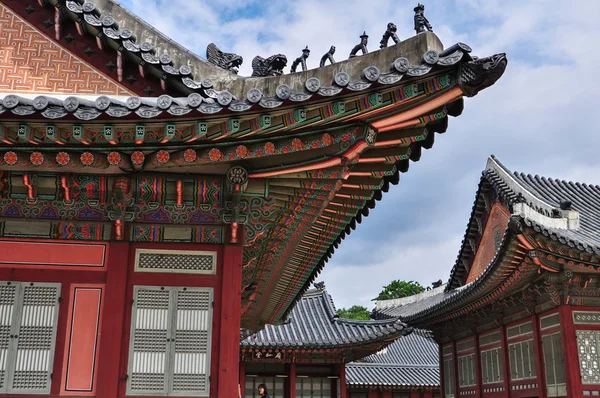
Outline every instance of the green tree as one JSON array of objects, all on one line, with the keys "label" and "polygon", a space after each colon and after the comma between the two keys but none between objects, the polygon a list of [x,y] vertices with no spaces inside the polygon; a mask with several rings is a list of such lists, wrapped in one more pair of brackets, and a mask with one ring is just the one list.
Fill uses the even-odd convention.
[{"label": "green tree", "polygon": [[344,318],[358,320],[369,320],[371,315],[369,310],[363,306],[355,305],[347,309],[345,308],[341,308],[336,311],[337,315],[341,318]]},{"label": "green tree", "polygon": [[406,281],[394,280],[389,284],[383,288],[383,289],[377,297],[372,301],[393,299],[399,298],[406,297],[423,292],[425,290],[418,282],[410,281]]}]

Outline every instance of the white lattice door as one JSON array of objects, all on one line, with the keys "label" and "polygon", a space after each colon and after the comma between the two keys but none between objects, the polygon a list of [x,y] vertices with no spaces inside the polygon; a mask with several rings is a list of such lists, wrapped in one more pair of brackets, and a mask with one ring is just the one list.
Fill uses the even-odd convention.
[{"label": "white lattice door", "polygon": [[171,343],[172,347],[171,354],[171,395],[178,395],[193,396],[200,395],[208,395],[209,391],[210,357],[210,334],[212,321],[211,317],[212,291],[207,289],[185,288],[179,288],[174,291],[175,305],[175,318]]},{"label": "white lattice door", "polygon": [[17,290],[16,285],[3,282],[0,286],[0,392],[6,392],[8,373],[8,357],[10,352],[12,336],[15,336],[12,331],[13,319],[13,315],[15,311],[15,306]]},{"label": "white lattice door", "polygon": [[132,315],[132,321],[130,344],[128,381],[127,390],[128,395],[166,395],[167,391],[167,378],[166,380],[168,351],[169,346],[168,342],[171,325],[171,315],[170,301],[171,293],[169,289],[162,287],[134,287],[134,305]]},{"label": "white lattice door", "polygon": [[[56,333],[60,288],[60,284],[28,283],[15,283],[10,285],[3,283],[0,289],[0,295],[2,299],[0,307],[0,367],[2,374],[2,386],[0,390],[9,394],[46,394],[50,392]],[[10,332],[6,340],[6,331]]]},{"label": "white lattice door", "polygon": [[127,395],[163,395],[208,396],[209,392],[210,360],[210,340],[212,321],[212,289],[138,286],[134,288],[134,298],[130,344],[127,391]]}]

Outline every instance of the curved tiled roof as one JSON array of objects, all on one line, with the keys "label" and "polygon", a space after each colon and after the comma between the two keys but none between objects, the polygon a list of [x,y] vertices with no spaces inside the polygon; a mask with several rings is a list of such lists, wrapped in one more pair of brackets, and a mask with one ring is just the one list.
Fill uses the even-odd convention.
[{"label": "curved tiled roof", "polygon": [[[579,213],[579,229],[569,229],[550,227],[526,218],[524,220],[527,226],[532,226],[537,232],[544,232],[550,236],[554,235],[560,242],[579,249],[600,254],[600,186],[549,178],[514,171],[511,175],[519,184],[521,189],[511,187],[506,194],[510,194],[523,197],[532,208],[536,203],[535,199],[545,202],[551,207],[550,212],[539,210],[543,215],[552,216],[552,211],[557,212],[566,206],[571,208]],[[501,163],[496,160],[498,166],[509,172]],[[526,193],[530,193],[534,200],[527,198]],[[570,201],[570,206],[565,204]]]},{"label": "curved tiled roof", "polygon": [[[501,162],[492,155],[488,160],[487,166],[482,175],[472,212],[457,260],[451,272],[447,290],[457,287],[459,283],[456,278],[457,272],[466,267],[465,263],[470,255],[471,250],[467,237],[477,229],[477,223],[475,217],[482,213],[483,191],[490,188],[496,191],[501,198],[512,207],[511,211],[517,215],[521,215],[525,224],[538,232],[542,232],[560,242],[579,249],[600,254],[600,187],[583,183],[560,180],[508,170]],[[579,222],[578,228],[571,228],[566,225],[558,224],[549,219],[559,220],[568,217],[568,210],[560,208],[568,202],[575,212]],[[531,215],[519,214],[515,213],[514,208],[516,203],[523,203],[541,216],[546,222],[532,219]]]},{"label": "curved tiled roof", "polygon": [[346,364],[346,380],[348,385],[357,386],[409,386],[413,387],[428,386],[439,386],[440,381],[439,368],[439,353],[438,346],[428,331],[417,329],[412,333],[397,340],[378,353],[369,356],[359,361]]},{"label": "curved tiled roof", "polygon": [[[286,76],[266,78],[268,82],[264,84],[242,84],[231,88],[231,92],[226,90],[219,91],[214,88],[212,79],[196,82],[184,77],[184,81],[193,92],[186,97],[173,97],[165,94],[157,97],[83,96],[61,95],[36,95],[0,93],[0,113],[10,112],[18,116],[38,114],[46,119],[60,119],[72,116],[76,119],[87,121],[103,117],[122,118],[133,116],[150,119],[163,115],[182,116],[210,116],[223,111],[240,112],[263,109],[269,110],[287,105],[300,104],[320,99],[332,99],[379,86],[391,86],[415,78],[421,78],[453,67],[461,61],[470,61],[469,49],[465,44],[459,43],[449,48],[454,50],[449,53],[445,51],[440,54],[433,50],[428,50],[421,58],[426,59],[428,54],[435,53],[436,62],[432,64],[409,65],[409,59],[404,57],[397,58],[390,64],[370,65],[360,71],[350,66],[357,61],[349,60],[340,62],[336,68],[325,67],[319,72],[328,78],[322,82],[309,71],[300,73],[295,77],[294,82],[304,79],[300,87],[294,87]],[[393,56],[395,49],[387,50],[388,56]],[[414,43],[420,43],[425,40],[417,38]],[[337,71],[341,66],[345,71]],[[379,57],[372,62],[380,61]],[[274,92],[269,96],[269,90]]]},{"label": "curved tiled roof", "polygon": [[571,247],[591,253],[600,253],[600,186],[554,179],[517,172],[511,172],[492,155],[483,173],[473,211],[457,261],[452,271],[447,290],[406,305],[386,305],[385,301],[378,304],[374,314],[378,318],[400,318],[407,322],[414,319],[423,317],[459,301],[463,302],[477,293],[483,281],[490,276],[497,265],[503,259],[503,255],[514,234],[509,227],[504,237],[501,247],[483,273],[467,285],[456,287],[455,275],[459,267],[465,267],[462,256],[467,244],[467,236],[476,223],[473,218],[476,213],[479,202],[483,200],[481,194],[483,189],[493,189],[510,206],[512,214],[511,221],[518,230],[518,223],[533,229],[533,230]]},{"label": "curved tiled roof", "polygon": [[263,347],[276,348],[310,348],[353,345],[385,339],[393,339],[411,330],[403,323],[398,320],[376,320],[360,321],[341,318],[337,316],[332,298],[326,291],[313,289],[305,293],[292,310],[287,321],[280,325],[268,325],[259,332],[248,337],[241,342],[241,348]]}]

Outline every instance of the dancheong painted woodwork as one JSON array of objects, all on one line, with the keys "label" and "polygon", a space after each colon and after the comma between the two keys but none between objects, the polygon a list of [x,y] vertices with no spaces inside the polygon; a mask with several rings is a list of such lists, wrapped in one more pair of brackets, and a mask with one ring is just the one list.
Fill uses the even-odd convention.
[{"label": "dancheong painted woodwork", "polygon": [[500,397],[578,397],[600,395],[600,383],[597,353],[600,349],[600,298],[598,293],[600,284],[600,241],[598,237],[600,201],[600,187],[581,183],[574,183],[509,171],[492,156],[483,173],[465,236],[448,283],[409,301],[403,299],[378,302],[374,313],[378,319],[400,319],[412,326],[431,329],[440,345],[440,364],[443,396]]},{"label": "dancheong painted woodwork", "polygon": [[[388,26],[387,41],[381,50],[367,52],[366,41],[351,59],[334,62],[335,45],[322,61],[331,63],[312,70],[308,50],[296,64],[298,73],[285,73],[288,58],[282,54],[253,58],[254,77],[237,76],[243,58],[211,43],[204,60],[172,41],[112,0],[7,0],[0,4],[0,293],[12,303],[8,311],[0,305],[0,394],[115,396],[134,395],[235,396],[239,377],[239,328],[255,331],[284,319],[343,240],[419,156],[434,145],[435,134],[447,131],[448,117],[462,114],[464,96],[471,97],[497,82],[508,64],[504,53],[482,58],[471,56],[471,48],[461,42],[446,48],[430,30],[400,41],[392,24]],[[348,361],[376,351],[381,344],[379,337],[363,351],[349,346],[321,358],[329,362],[346,352]],[[402,322],[376,321],[394,338],[404,329]],[[38,350],[43,357],[21,359],[22,350]],[[40,296],[39,311],[28,307],[31,294]]]}]

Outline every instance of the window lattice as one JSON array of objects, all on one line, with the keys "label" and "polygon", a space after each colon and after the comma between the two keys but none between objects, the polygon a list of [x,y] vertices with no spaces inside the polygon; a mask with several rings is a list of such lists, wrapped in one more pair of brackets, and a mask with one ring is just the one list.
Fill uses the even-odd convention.
[{"label": "window lattice", "polygon": [[561,333],[556,333],[543,336],[542,341],[543,355],[545,369],[547,396],[550,397],[566,396],[566,379],[564,369],[564,360],[562,350],[562,344]]},{"label": "window lattice", "polygon": [[170,251],[157,251],[145,252],[138,249],[137,258],[136,270],[143,272],[173,272],[196,273],[214,273],[216,266],[216,257],[215,253],[208,252],[202,253],[185,253]]},{"label": "window lattice", "polygon": [[210,292],[206,291],[190,290],[177,290],[177,306],[175,330],[175,338],[173,362],[173,390],[178,392],[191,391],[203,391],[207,389],[207,378],[210,361],[208,350],[209,343],[210,315],[209,311],[211,300]]},{"label": "window lattice", "polygon": [[600,357],[598,352],[600,348],[600,331],[586,331],[576,330],[579,353],[581,380],[583,384],[600,384]]},{"label": "window lattice", "polygon": [[7,366],[11,329],[14,307],[16,296],[16,285],[1,285],[0,288],[0,391],[6,387]]},{"label": "window lattice", "polygon": [[167,395],[206,396],[209,391],[210,357],[210,337],[212,321],[212,290],[199,288],[153,287],[136,287],[134,291],[135,298],[132,320],[132,331],[129,368],[128,395]]},{"label": "window lattice", "polygon": [[133,344],[130,362],[130,383],[129,387],[132,392],[163,392],[166,387],[165,382],[166,358],[168,331],[168,324],[170,292],[166,290],[141,288],[137,290],[133,322],[135,326],[132,332],[132,340]]},{"label": "window lattice", "polygon": [[17,283],[0,286],[0,390],[9,393],[49,393],[50,385],[50,375],[52,367],[58,310],[59,285],[53,284]]},{"label": "window lattice", "polygon": [[549,328],[553,326],[556,326],[560,324],[560,318],[558,313],[551,315],[540,319],[540,326],[542,330],[545,329]]},{"label": "window lattice", "polygon": [[500,347],[492,349],[481,351],[481,358],[482,374],[483,384],[487,384],[501,382],[503,381],[503,363],[502,350]]},{"label": "window lattice", "polygon": [[511,380],[522,380],[536,377],[536,367],[534,347],[534,341],[533,339],[525,341],[509,344],[509,356],[511,375]]}]

